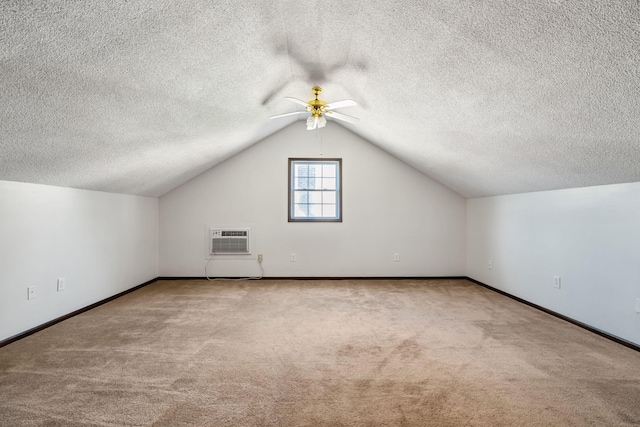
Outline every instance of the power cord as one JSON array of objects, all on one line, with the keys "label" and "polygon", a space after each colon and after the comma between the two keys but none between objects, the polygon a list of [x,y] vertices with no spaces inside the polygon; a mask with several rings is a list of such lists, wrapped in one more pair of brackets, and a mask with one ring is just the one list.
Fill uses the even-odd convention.
[{"label": "power cord", "polygon": [[264,270],[262,266],[262,254],[259,254],[256,260],[258,264],[260,271],[260,276],[254,276],[242,278],[210,278],[208,274],[208,266],[210,262],[214,260],[215,256],[216,255],[212,254],[210,259],[206,263],[204,268],[205,276],[209,281],[216,281],[220,280],[231,281],[259,280],[263,278],[264,274]]}]

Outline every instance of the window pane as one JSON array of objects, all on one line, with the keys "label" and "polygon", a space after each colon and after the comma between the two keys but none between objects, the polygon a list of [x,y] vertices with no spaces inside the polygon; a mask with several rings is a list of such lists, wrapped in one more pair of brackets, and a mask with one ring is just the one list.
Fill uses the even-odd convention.
[{"label": "window pane", "polygon": [[322,205],[318,204],[313,204],[315,205],[309,205],[309,216],[312,217],[322,217]]},{"label": "window pane", "polygon": [[309,192],[309,202],[312,203],[322,204],[323,202],[322,196],[322,192],[313,191],[315,192]]},{"label": "window pane", "polygon": [[322,199],[323,203],[335,204],[336,202],[336,193],[333,191],[323,191],[322,194]]},{"label": "window pane", "polygon": [[322,187],[322,178],[310,178],[312,177],[308,178],[309,183],[307,188],[312,189],[321,189]]},{"label": "window pane", "polygon": [[336,179],[334,178],[326,178],[323,180],[323,184],[322,189],[329,190],[335,190],[336,186]]},{"label": "window pane", "polygon": [[305,204],[295,204],[294,207],[294,216],[297,217],[308,217],[309,211],[308,213],[308,209],[309,205]]},{"label": "window pane", "polygon": [[336,216],[336,205],[332,205],[324,204],[322,207],[323,217],[330,217],[335,218]]},{"label": "window pane", "polygon": [[308,192],[306,191],[295,191],[294,196],[294,203],[298,204],[301,203],[308,203]]},{"label": "window pane", "polygon": [[308,165],[304,163],[301,164],[296,162],[294,172],[295,170],[294,176],[297,177],[307,177],[308,175]]},{"label": "window pane", "polygon": [[330,164],[324,164],[322,167],[322,175],[325,177],[336,177],[336,169],[337,171],[336,165]]},{"label": "window pane", "polygon": [[296,178],[295,181],[295,189],[305,189],[309,188],[308,183],[308,178]]},{"label": "window pane", "polygon": [[310,177],[314,177],[321,176],[322,174],[322,169],[320,165],[313,164],[309,164],[307,165],[308,171],[308,176]]}]

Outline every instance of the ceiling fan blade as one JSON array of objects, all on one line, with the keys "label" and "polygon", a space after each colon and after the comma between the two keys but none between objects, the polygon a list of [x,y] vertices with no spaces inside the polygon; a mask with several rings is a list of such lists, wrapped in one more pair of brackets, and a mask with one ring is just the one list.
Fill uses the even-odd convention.
[{"label": "ceiling fan blade", "polygon": [[308,105],[308,103],[304,101],[300,100],[296,98],[290,97],[285,97],[285,99],[300,105],[305,107],[305,109]]},{"label": "ceiling fan blade", "polygon": [[306,113],[308,113],[305,111],[299,111],[297,112],[287,113],[271,116],[268,118],[273,119],[278,118],[295,115]]},{"label": "ceiling fan blade", "polygon": [[333,110],[339,108],[347,107],[352,106],[356,106],[358,102],[348,99],[350,100],[345,100],[333,102],[329,103],[324,106],[325,111],[328,110]]},{"label": "ceiling fan blade", "polygon": [[354,124],[359,122],[359,118],[358,118],[341,113],[340,113],[333,111],[326,111],[325,114],[332,118],[333,118]]}]

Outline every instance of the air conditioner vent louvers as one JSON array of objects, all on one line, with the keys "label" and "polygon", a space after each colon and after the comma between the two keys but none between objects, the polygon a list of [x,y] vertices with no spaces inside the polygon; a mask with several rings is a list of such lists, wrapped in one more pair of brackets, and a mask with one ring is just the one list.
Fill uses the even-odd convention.
[{"label": "air conditioner vent louvers", "polygon": [[213,253],[248,253],[247,243],[246,239],[237,239],[220,238],[216,239],[213,239],[212,243]]}]

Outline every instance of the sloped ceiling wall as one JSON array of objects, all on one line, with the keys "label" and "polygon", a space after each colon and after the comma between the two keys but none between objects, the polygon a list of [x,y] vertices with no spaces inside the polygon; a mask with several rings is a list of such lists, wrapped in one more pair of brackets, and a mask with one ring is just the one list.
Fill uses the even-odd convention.
[{"label": "sloped ceiling wall", "polygon": [[311,99],[311,85],[323,86],[322,100],[333,101],[353,97],[360,105],[341,111],[360,118],[360,124],[344,126],[466,197],[473,197],[613,183],[640,181],[640,55],[640,5],[636,0],[597,2],[549,0],[512,2],[492,1],[248,1],[242,2],[198,0],[183,2],[165,0],[23,1],[0,2],[0,179],[124,193],[158,196],[291,123],[293,119],[268,120],[267,116],[297,110],[284,96]]}]

